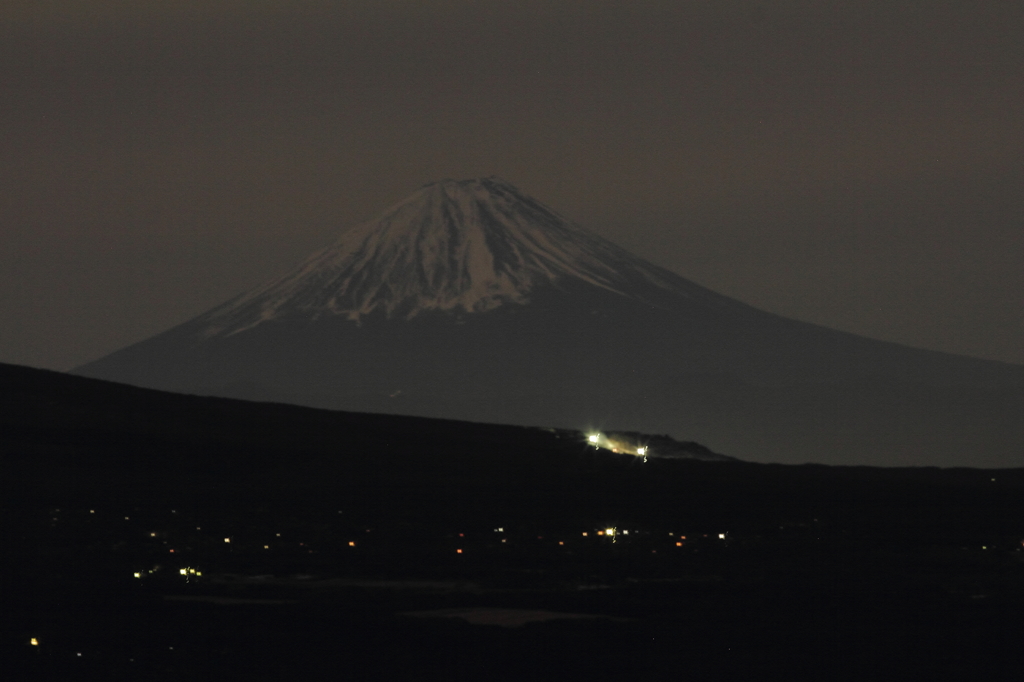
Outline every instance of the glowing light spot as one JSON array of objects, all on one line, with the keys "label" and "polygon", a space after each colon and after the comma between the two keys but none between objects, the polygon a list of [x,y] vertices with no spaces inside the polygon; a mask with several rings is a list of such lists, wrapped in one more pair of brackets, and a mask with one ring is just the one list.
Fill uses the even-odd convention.
[{"label": "glowing light spot", "polygon": [[718,533],[718,538],[723,540],[726,538],[726,534],[722,533],[720,533],[719,535]]},{"label": "glowing light spot", "polygon": [[623,530],[622,533],[624,535],[628,535],[629,533],[629,531],[627,530]]},{"label": "glowing light spot", "polygon": [[640,447],[638,448],[637,449],[637,454],[640,455],[645,455],[648,448],[644,447]]},{"label": "glowing light spot", "polygon": [[616,534],[616,530],[614,527],[610,527],[605,530],[605,534],[609,536],[613,536]]},{"label": "glowing light spot", "polygon": [[269,549],[269,545],[264,545],[264,550]]},{"label": "glowing light spot", "polygon": [[229,538],[224,538],[224,542],[226,543],[230,543],[231,541],[231,539]]},{"label": "glowing light spot", "polygon": [[156,537],[157,535],[157,533],[156,532],[152,532],[148,535],[150,535],[150,537]]},{"label": "glowing light spot", "polygon": [[588,533],[586,532],[582,532],[582,536],[585,537],[589,536],[588,535]]},{"label": "glowing light spot", "polygon": [[95,512],[96,511],[91,509],[89,512],[90,514],[94,514]]},{"label": "glowing light spot", "polygon": [[355,547],[356,545],[355,541],[349,541],[348,544],[349,547]]},{"label": "glowing light spot", "polygon": [[134,572],[133,574],[134,578],[136,578],[138,579],[142,577],[142,573],[140,572]]},{"label": "glowing light spot", "polygon": [[595,434],[592,434],[588,436],[588,440],[589,442],[594,444],[598,443],[599,439],[599,435]]},{"label": "glowing light spot", "polygon": [[559,541],[559,543],[557,543],[561,546],[565,544],[564,543],[563,541]]},{"label": "glowing light spot", "polygon": [[678,541],[674,544],[678,547],[680,547],[684,544],[683,543]]},{"label": "glowing light spot", "polygon": [[31,637],[29,643],[33,646],[38,646],[39,642],[37,638],[33,637]]},{"label": "glowing light spot", "polygon": [[459,554],[462,554],[463,552],[463,550],[462,549],[458,549],[455,551]]},{"label": "glowing light spot", "polygon": [[604,531],[597,531],[597,535],[602,536],[604,535]]},{"label": "glowing light spot", "polygon": [[179,573],[182,575],[187,575],[188,572],[187,569],[183,568],[179,570]]}]

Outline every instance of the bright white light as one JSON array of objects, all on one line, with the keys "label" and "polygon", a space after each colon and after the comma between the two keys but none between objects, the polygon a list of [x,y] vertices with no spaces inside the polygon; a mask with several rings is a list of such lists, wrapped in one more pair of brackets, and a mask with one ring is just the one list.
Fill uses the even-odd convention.
[{"label": "bright white light", "polygon": [[34,646],[38,646],[39,642],[37,638],[33,637],[31,638],[30,639],[30,645]]},{"label": "bright white light", "polygon": [[179,573],[182,575],[186,575],[188,571],[184,568],[183,568],[179,570]]},{"label": "bright white light", "polygon": [[628,535],[628,530],[623,530],[622,533],[624,535]]},{"label": "bright white light", "polygon": [[614,536],[617,530],[613,527],[605,529],[605,534],[609,536]]},{"label": "bright white light", "polygon": [[726,536],[724,533],[721,533],[718,535],[719,539],[723,539],[724,540]]},{"label": "bright white light", "polygon": [[598,443],[599,439],[599,435],[595,434],[593,434],[588,436],[588,441],[595,444]]},{"label": "bright white light", "polygon": [[226,543],[230,543],[231,541],[231,539],[229,538],[224,538],[224,542]]},{"label": "bright white light", "polygon": [[645,455],[648,448],[644,447],[640,447],[638,448],[637,449],[637,454],[640,455]]},{"label": "bright white light", "polygon": [[141,572],[134,572],[134,578],[141,578],[142,576]]}]

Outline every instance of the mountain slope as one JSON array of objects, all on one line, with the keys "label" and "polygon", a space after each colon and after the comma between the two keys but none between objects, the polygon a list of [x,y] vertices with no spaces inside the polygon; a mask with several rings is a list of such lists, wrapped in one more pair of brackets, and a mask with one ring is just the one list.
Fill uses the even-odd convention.
[{"label": "mountain slope", "polygon": [[576,225],[497,178],[429,184],[366,224],[357,227],[289,273],[171,330],[80,368],[80,374],[168,390],[297,403],[329,408],[584,429],[591,427],[671,434],[744,459],[791,462],[1020,466],[1024,449],[1024,367],[907,348],[781,318],[717,294],[643,260]]}]

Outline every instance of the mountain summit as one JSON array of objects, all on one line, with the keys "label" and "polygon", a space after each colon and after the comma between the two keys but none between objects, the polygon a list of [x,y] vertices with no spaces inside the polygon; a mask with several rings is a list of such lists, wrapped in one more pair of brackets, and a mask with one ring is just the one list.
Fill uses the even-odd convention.
[{"label": "mountain summit", "polygon": [[337,242],[313,255],[291,273],[253,290],[210,312],[205,336],[234,334],[278,318],[341,316],[353,322],[373,313],[388,319],[408,320],[427,312],[480,313],[506,305],[527,305],[537,292],[592,287],[650,305],[664,304],[666,298],[711,294],[675,274],[655,266],[561,216],[498,177],[458,181],[446,180],[426,185],[373,220],[345,232]]},{"label": "mountain summit", "polygon": [[594,428],[668,434],[739,458],[763,461],[893,465],[1024,466],[1024,367],[909,348],[782,318],[718,294],[641,259],[567,219],[499,178],[429,183],[372,220],[351,229],[289,273],[163,333],[77,369],[83,375],[165,390],[302,404],[325,408],[576,429]]}]

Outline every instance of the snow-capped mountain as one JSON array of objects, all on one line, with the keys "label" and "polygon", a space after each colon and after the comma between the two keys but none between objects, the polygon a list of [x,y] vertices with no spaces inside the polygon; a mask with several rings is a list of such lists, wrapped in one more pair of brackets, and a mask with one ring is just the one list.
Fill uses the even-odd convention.
[{"label": "snow-capped mountain", "polygon": [[427,184],[376,218],[342,233],[339,239],[291,271],[173,329],[79,368],[76,373],[154,388],[352,410],[579,429],[596,428],[669,434],[742,459],[791,462],[1024,466],[1024,367],[908,348],[778,317],[718,294],[637,257],[568,220],[506,182],[494,177]]},{"label": "snow-capped mountain", "polygon": [[586,285],[649,305],[665,304],[672,296],[718,298],[677,275],[644,261],[584,228],[569,221],[497,177],[462,181],[446,180],[426,185],[376,218],[344,233],[337,242],[317,253],[287,275],[244,294],[209,313],[205,336],[232,335],[273,319],[341,316],[354,322],[374,312],[388,319],[408,320],[428,312],[483,313],[505,305],[527,305],[537,291]]}]

